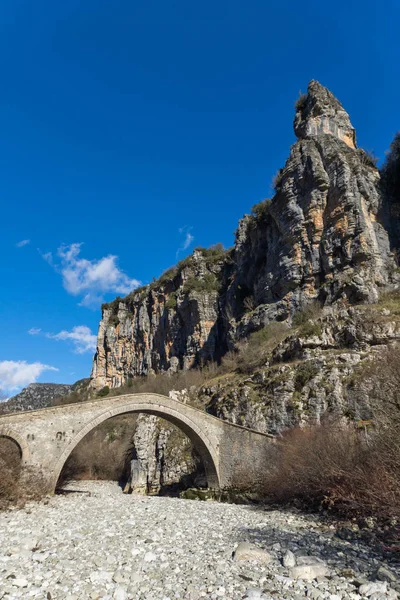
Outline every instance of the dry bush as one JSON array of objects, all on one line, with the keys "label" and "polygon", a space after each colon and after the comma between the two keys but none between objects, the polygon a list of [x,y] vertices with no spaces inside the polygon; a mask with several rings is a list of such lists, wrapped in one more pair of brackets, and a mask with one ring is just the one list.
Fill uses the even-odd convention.
[{"label": "dry bush", "polygon": [[378,477],[378,489],[381,494],[385,493],[386,488],[396,489],[400,499],[400,371],[400,345],[396,344],[378,353],[370,360],[365,362],[358,373],[352,390],[355,394],[362,395],[366,398],[366,402],[371,412],[371,417],[375,430],[373,438],[373,448],[375,452],[377,464],[380,470],[380,477]]},{"label": "dry bush", "polygon": [[47,482],[44,478],[41,473],[35,470],[31,472],[25,468],[23,472],[21,469],[21,453],[18,444],[10,438],[0,436],[0,510],[8,508],[14,505],[23,506],[27,500],[37,500],[44,496],[48,491]]},{"label": "dry bush", "polygon": [[59,479],[58,486],[62,487],[67,481],[79,479],[120,481],[127,477],[131,455],[133,429],[136,423],[135,415],[111,418],[85,436],[72,452],[65,464]]},{"label": "dry bush", "polygon": [[17,501],[20,494],[20,488],[19,483],[21,459],[19,448],[17,444],[10,439],[4,437],[0,437],[0,508],[2,508],[8,503]]},{"label": "dry bush", "polygon": [[299,501],[311,508],[317,508],[321,505],[347,516],[361,516],[372,515],[383,518],[400,517],[400,465],[386,459],[388,438],[377,430],[367,433],[353,425],[327,422],[321,425],[311,426],[305,429],[296,428],[286,433],[279,442],[280,456],[276,468],[264,483],[264,494],[269,498],[279,502]]}]

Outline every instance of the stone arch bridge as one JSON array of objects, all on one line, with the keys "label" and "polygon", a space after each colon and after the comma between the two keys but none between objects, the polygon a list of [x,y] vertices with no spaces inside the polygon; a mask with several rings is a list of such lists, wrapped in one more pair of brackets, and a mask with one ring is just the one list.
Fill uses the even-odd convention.
[{"label": "stone arch bridge", "polygon": [[267,468],[274,450],[273,436],[257,432],[219,419],[191,406],[162,395],[149,393],[147,394],[129,394],[88,402],[65,405],[38,410],[7,414],[0,417],[0,436],[7,437],[15,441],[20,448],[22,463],[22,474],[42,478],[48,491],[53,493],[64,464],[75,447],[90,431],[103,422],[115,416],[131,413],[145,413],[158,416],[174,424],[188,436],[199,453],[204,463],[209,488],[220,489],[231,487],[247,487],[256,485]]}]

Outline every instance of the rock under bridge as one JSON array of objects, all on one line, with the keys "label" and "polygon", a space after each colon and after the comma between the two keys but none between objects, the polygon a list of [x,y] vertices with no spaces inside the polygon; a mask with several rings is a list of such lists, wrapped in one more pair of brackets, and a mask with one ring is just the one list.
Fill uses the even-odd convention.
[{"label": "rock under bridge", "polygon": [[217,489],[255,486],[262,478],[262,474],[268,468],[274,448],[272,436],[229,423],[191,406],[162,395],[148,393],[146,394],[128,394],[105,399],[10,414],[0,416],[0,435],[10,438],[18,444],[21,454],[23,476],[42,478],[48,491],[53,492],[66,460],[77,445],[92,429],[114,416],[132,413],[145,413],[158,416],[174,424],[188,436],[203,460],[209,488]]}]

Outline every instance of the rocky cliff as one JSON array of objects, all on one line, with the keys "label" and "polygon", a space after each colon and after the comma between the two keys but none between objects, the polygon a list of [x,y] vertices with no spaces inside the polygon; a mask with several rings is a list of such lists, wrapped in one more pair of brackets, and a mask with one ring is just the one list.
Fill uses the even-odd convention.
[{"label": "rocky cliff", "polygon": [[327,417],[340,418],[344,416],[357,423],[368,423],[372,414],[368,388],[364,388],[370,364],[376,364],[390,356],[394,362],[400,355],[398,344],[400,340],[400,293],[384,294],[378,303],[352,307],[342,303],[298,314],[292,327],[277,331],[269,325],[253,340],[252,336],[242,345],[231,369],[205,382],[198,392],[199,397],[208,411],[225,420],[264,432],[277,434],[298,424],[317,423]]},{"label": "rocky cliff", "polygon": [[166,371],[171,373],[213,360],[217,361],[241,339],[275,320],[291,322],[294,315],[313,301],[324,305],[372,303],[378,300],[380,290],[395,283],[397,274],[386,231],[379,220],[382,208],[379,184],[380,175],[374,161],[364,150],[357,148],[355,131],[345,110],[331,92],[315,81],[310,81],[307,94],[297,100],[294,128],[298,140],[291,148],[289,158],[275,179],[275,196],[258,204],[239,224],[233,249],[225,251],[219,246],[208,249],[196,249],[192,255],[165,273],[155,282],[103,307],[91,378],[91,387],[96,390],[105,386],[117,387],[138,376]]}]

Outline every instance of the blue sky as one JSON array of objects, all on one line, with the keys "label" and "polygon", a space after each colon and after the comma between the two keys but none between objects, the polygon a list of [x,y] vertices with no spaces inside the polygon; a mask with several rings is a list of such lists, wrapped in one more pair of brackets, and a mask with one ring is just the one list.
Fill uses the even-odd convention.
[{"label": "blue sky", "polygon": [[400,6],[396,0],[337,0],[334,4],[317,1],[220,0],[186,1],[78,0],[14,0],[0,5],[0,48],[1,80],[0,107],[0,191],[2,200],[1,279],[0,387],[9,395],[30,381],[71,382],[89,375],[102,298],[110,300],[139,282],[147,283],[195,247],[220,242],[230,247],[238,220],[254,204],[270,194],[271,178],[284,163],[295,139],[292,128],[294,101],[312,77],[329,87],[347,109],[357,130],[359,145],[375,152],[381,160],[399,126],[398,107],[400,90],[398,29]]}]

